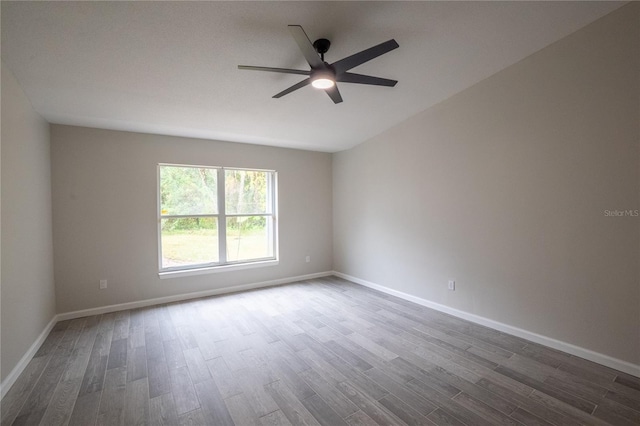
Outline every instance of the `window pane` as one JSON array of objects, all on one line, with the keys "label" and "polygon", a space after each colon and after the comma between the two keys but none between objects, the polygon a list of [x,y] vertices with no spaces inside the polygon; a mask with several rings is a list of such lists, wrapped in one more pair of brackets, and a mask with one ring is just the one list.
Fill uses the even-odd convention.
[{"label": "window pane", "polygon": [[273,253],[272,218],[263,216],[244,216],[240,217],[227,218],[226,238],[227,240],[227,260],[231,262],[243,260],[266,258],[273,258]]},{"label": "window pane", "polygon": [[219,262],[218,245],[218,235],[217,218],[209,217],[171,218],[161,220],[162,264],[162,268],[202,264]]},{"label": "window pane", "polygon": [[217,214],[217,170],[210,168],[160,166],[161,215],[186,215]]},{"label": "window pane", "polygon": [[226,214],[235,214],[270,213],[270,208],[267,201],[268,199],[267,195],[269,188],[269,180],[270,172],[243,170],[225,170],[225,202]]}]

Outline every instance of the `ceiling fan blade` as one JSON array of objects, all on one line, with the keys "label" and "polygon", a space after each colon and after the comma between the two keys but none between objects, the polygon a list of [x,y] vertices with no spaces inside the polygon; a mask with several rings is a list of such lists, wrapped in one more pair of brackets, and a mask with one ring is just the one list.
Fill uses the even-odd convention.
[{"label": "ceiling fan blade", "polygon": [[309,84],[310,84],[311,80],[312,79],[308,78],[292,86],[273,96],[273,98],[279,98],[290,93],[303,87]]},{"label": "ceiling fan blade", "polygon": [[238,65],[238,69],[245,70],[263,71],[280,73],[291,74],[306,75],[310,75],[310,71],[292,69],[280,68],[266,67],[252,66],[242,65]]},{"label": "ceiling fan blade", "polygon": [[337,61],[332,64],[337,74],[341,74],[357,66],[362,64],[399,47],[398,43],[393,39],[387,41],[375,46]]},{"label": "ceiling fan blade", "polygon": [[316,51],[308,37],[300,25],[288,25],[289,29],[293,37],[311,68],[316,69],[325,67],[324,63]]},{"label": "ceiling fan blade", "polygon": [[352,83],[381,86],[394,87],[398,82],[395,80],[388,79],[365,75],[353,73],[346,72],[336,77],[336,81],[341,82]]},{"label": "ceiling fan blade", "polygon": [[343,100],[336,84],[330,88],[324,90],[329,96],[335,104],[341,103]]}]

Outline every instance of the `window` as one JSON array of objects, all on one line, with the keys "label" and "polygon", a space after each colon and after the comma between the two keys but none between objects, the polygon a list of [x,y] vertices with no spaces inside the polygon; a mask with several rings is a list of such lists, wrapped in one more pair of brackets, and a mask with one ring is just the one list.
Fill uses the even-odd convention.
[{"label": "window", "polygon": [[160,164],[158,168],[159,184],[159,253],[160,271],[164,272],[250,263],[276,259],[276,171],[195,166]]}]

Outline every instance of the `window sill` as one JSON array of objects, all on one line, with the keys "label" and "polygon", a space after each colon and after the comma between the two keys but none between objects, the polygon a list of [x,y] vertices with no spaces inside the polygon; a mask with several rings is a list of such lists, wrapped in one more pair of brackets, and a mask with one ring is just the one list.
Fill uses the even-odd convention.
[{"label": "window sill", "polygon": [[161,272],[157,273],[160,279],[166,279],[183,277],[188,276],[200,275],[248,269],[264,267],[275,266],[279,264],[279,260],[271,260],[255,262],[236,264],[201,268],[178,270]]}]

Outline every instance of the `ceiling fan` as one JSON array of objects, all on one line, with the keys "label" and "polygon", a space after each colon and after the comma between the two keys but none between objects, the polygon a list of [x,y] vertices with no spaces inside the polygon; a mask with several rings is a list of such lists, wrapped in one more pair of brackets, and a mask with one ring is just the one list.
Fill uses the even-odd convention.
[{"label": "ceiling fan", "polygon": [[289,29],[311,69],[305,70],[239,65],[237,69],[274,72],[288,74],[307,75],[307,78],[273,96],[273,98],[279,98],[305,86],[310,84],[315,88],[324,89],[335,104],[343,101],[336,83],[340,82],[392,87],[396,86],[397,80],[387,79],[348,72],[351,69],[399,47],[398,43],[393,39],[387,41],[355,54],[349,56],[330,64],[324,61],[324,54],[328,51],[331,44],[329,40],[322,38],[312,43],[300,25],[288,25]]}]

